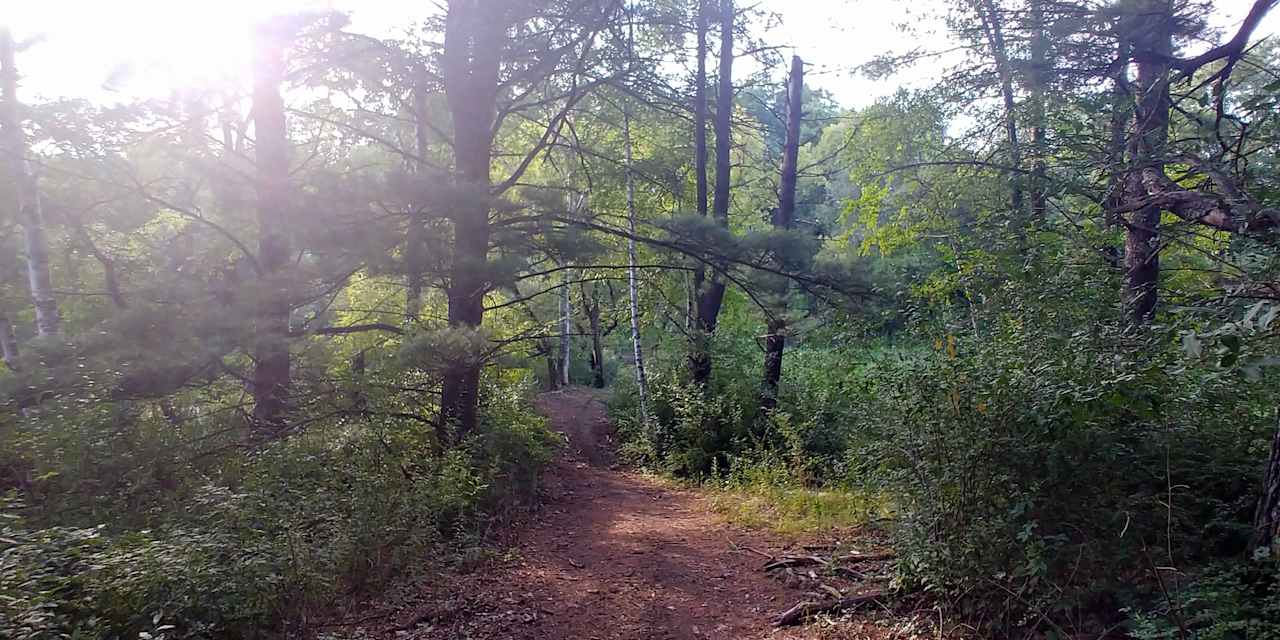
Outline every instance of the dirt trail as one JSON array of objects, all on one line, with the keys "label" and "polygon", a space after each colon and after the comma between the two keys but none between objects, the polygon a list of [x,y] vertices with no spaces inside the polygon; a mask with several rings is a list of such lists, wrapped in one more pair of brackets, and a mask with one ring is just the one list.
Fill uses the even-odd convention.
[{"label": "dirt trail", "polygon": [[418,614],[390,638],[591,639],[601,640],[803,638],[805,631],[773,632],[770,618],[794,603],[799,595],[760,572],[762,558],[745,547],[772,553],[778,549],[765,536],[731,527],[714,514],[696,491],[675,490],[640,475],[614,469],[609,438],[611,428],[599,393],[580,388],[542,396],[537,405],[570,440],[570,450],[547,477],[547,501],[531,523],[518,530],[510,559],[449,580],[434,596],[450,604]]}]

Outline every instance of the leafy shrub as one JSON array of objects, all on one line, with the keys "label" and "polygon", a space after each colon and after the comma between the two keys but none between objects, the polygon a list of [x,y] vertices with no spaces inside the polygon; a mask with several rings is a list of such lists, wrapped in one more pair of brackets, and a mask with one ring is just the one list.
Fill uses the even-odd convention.
[{"label": "leafy shrub", "polygon": [[1280,568],[1274,560],[1249,563],[1238,562],[1213,565],[1204,569],[1189,586],[1174,593],[1158,608],[1135,612],[1131,634],[1139,640],[1186,638],[1193,640],[1280,639]]},{"label": "leafy shrub", "polygon": [[1241,548],[1246,540],[1234,523],[1246,521],[1257,461],[1249,453],[1253,438],[1271,427],[1265,389],[1187,362],[1175,347],[1155,336],[1141,350],[1116,344],[1131,337],[1090,329],[1063,335],[1012,326],[983,341],[959,342],[953,337],[939,339],[935,356],[876,367],[864,398],[874,422],[867,425],[865,446],[852,454],[851,466],[899,497],[902,516],[897,528],[903,580],[956,599],[961,606],[995,626],[1016,626],[1068,619],[1086,626],[1090,614],[1111,615],[1111,602],[1130,584],[1150,580],[1153,566],[1173,566]]},{"label": "leafy shrub", "polygon": [[[332,419],[313,422],[304,433],[244,452],[211,457],[206,465],[178,464],[199,457],[190,445],[134,450],[126,463],[102,459],[87,465],[79,452],[96,449],[79,441],[95,433],[86,427],[98,413],[62,414],[63,423],[41,419],[24,423],[10,441],[21,446],[9,455],[25,464],[33,481],[24,488],[27,505],[14,498],[4,505],[0,545],[0,637],[23,639],[78,637],[241,638],[299,634],[339,596],[377,586],[421,557],[428,546],[468,542],[486,528],[486,521],[532,495],[540,471],[561,441],[525,406],[523,387],[495,386],[487,397],[481,434],[441,455],[419,421],[391,418]],[[105,449],[117,452],[147,427],[145,415],[135,415],[137,422],[99,431]],[[121,494],[85,492],[116,476],[135,479]],[[176,483],[136,474],[136,467],[152,468],[163,461]],[[97,517],[100,523],[81,527],[59,524],[67,518],[82,522]],[[120,512],[110,520],[111,511],[91,504],[103,498]]]},{"label": "leafy shrub", "polygon": [[679,477],[701,479],[728,468],[729,455],[745,446],[751,437],[743,417],[743,404],[730,395],[708,394],[683,382],[677,364],[664,368],[652,370],[649,381],[651,425],[642,425],[638,420],[639,409],[634,399],[633,387],[628,383],[616,385],[610,405],[610,411],[617,426],[617,435],[622,442],[620,453],[624,460],[659,470]]}]

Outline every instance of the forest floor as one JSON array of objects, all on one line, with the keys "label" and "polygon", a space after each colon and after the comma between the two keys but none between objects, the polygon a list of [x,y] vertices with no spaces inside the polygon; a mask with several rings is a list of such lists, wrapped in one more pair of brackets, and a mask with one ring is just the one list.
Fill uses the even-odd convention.
[{"label": "forest floor", "polygon": [[512,525],[506,553],[469,568],[414,585],[377,608],[394,607],[381,628],[364,628],[363,637],[435,640],[551,640],[774,639],[889,637],[859,623],[857,633],[829,625],[774,630],[772,619],[804,598],[803,593],[762,572],[765,557],[800,548],[797,541],[732,525],[710,507],[706,495],[617,467],[613,460],[610,424],[600,391],[575,388],[538,397],[538,407],[569,440],[568,449],[546,476],[541,507],[525,522]]}]

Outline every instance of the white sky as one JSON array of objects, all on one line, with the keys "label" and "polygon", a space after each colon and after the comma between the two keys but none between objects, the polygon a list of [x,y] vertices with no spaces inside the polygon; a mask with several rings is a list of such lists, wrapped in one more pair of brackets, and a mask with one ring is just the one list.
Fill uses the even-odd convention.
[{"label": "white sky", "polygon": [[[46,39],[22,54],[19,65],[24,75],[24,92],[42,97],[104,97],[103,84],[123,65],[132,69],[125,86],[129,92],[162,93],[171,87],[190,86],[206,78],[242,75],[247,62],[249,25],[273,13],[306,8],[351,10],[355,29],[367,33],[396,32],[433,8],[432,0],[8,0],[4,15],[20,40],[40,33]],[[930,24],[920,12],[936,5],[936,0],[761,0],[762,9],[779,14],[784,22],[765,36],[769,42],[793,44],[810,65],[809,83],[832,91],[842,103],[852,106],[867,104],[902,84],[924,83],[938,68],[919,67],[900,77],[876,82],[852,75],[847,71],[884,52],[908,50],[915,44],[896,27],[900,23]],[[1216,26],[1233,31],[1253,0],[1217,0]],[[1273,12],[1259,32],[1280,33],[1280,13]]]}]

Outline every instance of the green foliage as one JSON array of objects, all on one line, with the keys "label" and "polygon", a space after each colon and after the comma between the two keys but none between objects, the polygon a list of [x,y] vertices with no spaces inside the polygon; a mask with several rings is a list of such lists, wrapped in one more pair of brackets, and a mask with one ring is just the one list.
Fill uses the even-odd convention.
[{"label": "green foliage", "polygon": [[1194,575],[1191,583],[1151,610],[1134,612],[1131,635],[1140,640],[1158,640],[1180,638],[1199,640],[1271,639],[1280,637],[1280,569],[1274,561],[1238,562],[1211,565]]},{"label": "green foliage", "polygon": [[[1145,571],[1145,558],[1177,564],[1203,554],[1241,548],[1239,528],[1210,526],[1233,521],[1242,507],[1240,491],[1254,476],[1256,465],[1247,445],[1269,425],[1262,390],[1254,391],[1210,371],[1186,367],[1173,355],[1119,360],[1107,337],[1084,332],[1053,339],[1040,332],[1010,332],[975,343],[942,338],[937,356],[873,371],[867,409],[881,424],[860,454],[865,472],[901,494],[903,516],[899,528],[902,577],[929,589],[965,594],[971,606],[996,606],[1004,624],[1020,624],[1052,607],[1083,608],[1133,574]],[[1171,354],[1173,349],[1150,346],[1157,353]],[[1161,549],[1178,549],[1174,558]],[[1241,397],[1257,399],[1242,406]]]},{"label": "green foliage", "polygon": [[[396,39],[352,34],[338,15],[310,16],[285,51],[287,167],[272,177],[257,141],[262,105],[229,82],[179,90],[169,99],[105,106],[75,99],[18,107],[19,148],[0,150],[35,167],[62,335],[33,337],[26,238],[12,178],[0,182],[0,313],[20,352],[0,372],[0,632],[14,638],[302,637],[330,602],[382,585],[431,546],[446,554],[531,497],[560,440],[525,405],[527,381],[556,355],[560,287],[572,282],[601,314],[571,319],[581,334],[625,325],[627,240],[638,239],[640,340],[650,366],[650,416],[640,418],[624,330],[604,337],[605,377],[618,380],[612,402],[625,460],[708,485],[731,518],[799,534],[890,517],[900,556],[897,585],[931,593],[992,636],[1018,628],[1125,629],[1140,638],[1270,637],[1279,617],[1275,565],[1245,562],[1259,466],[1275,428],[1279,259],[1272,224],[1279,196],[1276,45],[1255,42],[1228,68],[1221,59],[1173,82],[1170,134],[1134,130],[1133,97],[1107,92],[1118,36],[1152,17],[1120,3],[943,3],[941,13],[963,59],[936,88],[903,90],[858,109],[841,110],[821,89],[805,87],[795,229],[774,230],[785,93],[769,80],[777,48],[750,35],[769,20],[744,9],[735,47],[765,62],[736,93],[729,220],[692,215],[695,177],[683,85],[693,3],[515,2],[510,25],[436,15]],[[1165,211],[1159,220],[1159,311],[1150,326],[1134,327],[1124,314],[1126,199],[1159,195],[1132,171],[1162,165],[1175,199],[1215,196],[1266,233],[1227,233]],[[254,419],[255,366],[277,323],[288,330],[287,403],[280,420]],[[436,431],[447,376],[469,402],[480,369],[482,421],[457,445]],[[708,341],[685,319],[695,273],[722,278],[730,290]],[[784,318],[787,344],[776,410],[760,409],[762,333]],[[455,74],[441,64],[493,60],[444,50],[451,28],[502,27],[455,38],[497,53],[497,68]],[[1207,3],[1177,3],[1178,41],[1209,43]],[[688,384],[686,351],[709,342],[714,369],[707,389]],[[588,381],[587,339],[572,339],[568,378]],[[923,49],[864,66],[873,74],[935,57]],[[455,173],[484,162],[491,184]],[[287,236],[287,260],[262,248]],[[623,115],[634,157],[624,161]]]},{"label": "green foliage", "polygon": [[[11,473],[20,462],[32,482],[26,492],[32,503],[6,503],[0,562],[0,636],[16,638],[103,637],[229,638],[296,633],[338,596],[376,587],[417,561],[427,547],[462,543],[479,535],[488,520],[530,499],[539,473],[561,441],[524,407],[524,387],[492,386],[484,414],[485,429],[459,448],[440,455],[432,451],[419,423],[385,419],[333,420],[312,424],[307,433],[202,465],[192,461],[207,455],[208,438],[191,441],[156,438],[156,431],[173,429],[154,416],[85,412],[22,424],[19,437],[6,441]],[[70,520],[100,523],[78,527],[51,524]],[[120,456],[85,457],[100,449]]]},{"label": "green foliage", "polygon": [[652,371],[649,378],[651,399],[651,425],[640,424],[633,394],[626,392],[632,385],[624,383],[616,386],[610,409],[618,428],[616,433],[622,443],[620,453],[624,460],[681,477],[697,479],[704,478],[719,468],[727,468],[725,455],[736,448],[734,444],[749,437],[743,428],[742,405],[726,395],[706,396],[702,391],[683,383],[678,363]]}]

